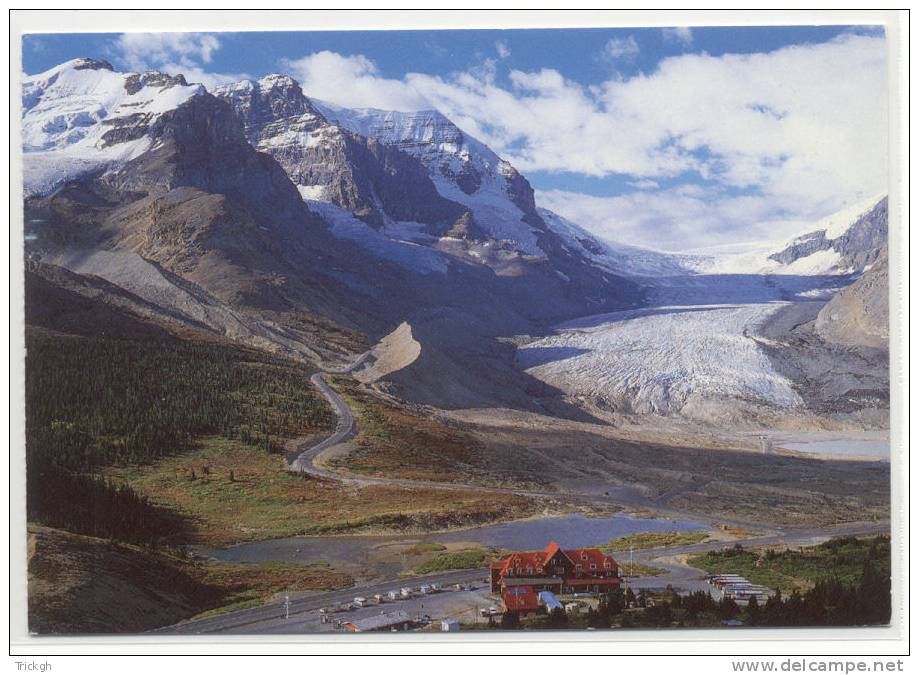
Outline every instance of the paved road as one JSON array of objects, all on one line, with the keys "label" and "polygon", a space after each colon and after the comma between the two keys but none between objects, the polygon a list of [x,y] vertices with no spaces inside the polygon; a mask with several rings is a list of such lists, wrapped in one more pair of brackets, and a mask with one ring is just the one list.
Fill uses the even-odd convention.
[{"label": "paved road", "polygon": [[[318,444],[302,448],[300,453],[290,465],[291,469],[350,483],[363,484],[375,483],[404,486],[515,494],[535,497],[562,498],[646,508],[666,516],[754,527],[764,535],[731,542],[714,542],[650,549],[635,552],[635,562],[666,568],[668,575],[631,580],[630,585],[635,588],[650,588],[671,585],[682,590],[711,589],[703,580],[703,571],[660,559],[665,557],[711,551],[741,543],[747,547],[782,543],[798,545],[815,544],[835,536],[889,532],[889,522],[855,523],[832,528],[789,530],[765,528],[761,525],[715,518],[710,514],[700,514],[668,508],[665,503],[682,489],[654,500],[638,497],[623,499],[622,495],[609,496],[595,494],[542,492],[462,484],[389,478],[353,477],[334,473],[316,466],[314,461],[323,451],[349,440],[356,432],[356,424],[349,406],[325,380],[322,373],[315,373],[310,380],[329,402],[339,418],[334,433]],[[312,595],[292,600],[289,607],[290,617],[316,611],[321,607],[351,600],[358,595],[369,596],[386,593],[396,587],[434,583],[446,585],[483,579],[487,572],[487,568],[395,580]],[[284,604],[279,602],[167,627],[155,632],[177,634],[193,634],[226,632],[269,633],[278,632],[278,621],[286,616]],[[367,358],[365,353],[349,367],[327,372],[334,373],[349,373]],[[627,552],[616,554],[622,565],[626,560]]]},{"label": "paved road", "polygon": [[[461,570],[377,583],[311,595],[291,600],[289,606],[289,613],[292,618],[307,612],[314,612],[323,607],[353,600],[357,596],[371,597],[376,594],[385,594],[392,590],[397,590],[404,586],[417,588],[421,584],[433,583],[444,586],[460,583],[478,582],[480,586],[488,572],[487,568],[468,570]],[[272,623],[287,616],[283,601],[161,628],[152,632],[166,634],[198,634],[228,632],[265,633]]]},{"label": "paved road", "polygon": [[[666,503],[679,494],[698,485],[694,483],[651,500],[636,493],[618,491],[614,494],[599,494],[595,492],[555,491],[541,491],[487,486],[465,483],[445,482],[379,477],[366,477],[350,476],[330,471],[317,465],[316,460],[323,452],[353,438],[357,431],[357,424],[347,403],[326,381],[322,372],[311,375],[311,381],[330,404],[338,417],[338,422],[332,435],[315,445],[306,444],[296,449],[300,452],[288,466],[292,470],[356,485],[380,484],[410,488],[426,488],[472,492],[510,494],[536,498],[571,501],[622,507],[646,509],[664,517],[728,525],[743,528],[755,528],[760,531],[780,533],[779,529],[769,529],[760,524],[744,520],[715,518],[710,514],[692,512],[669,507]],[[366,352],[348,367],[333,370],[327,368],[325,373],[340,374],[350,373],[365,361],[370,352]]]},{"label": "paved road", "polygon": [[[154,632],[163,634],[188,635],[215,633],[269,634],[288,631],[297,626],[307,626],[316,619],[305,614],[318,612],[321,607],[352,601],[355,596],[369,597],[406,586],[415,588],[424,583],[436,583],[444,586],[460,583],[474,582],[481,585],[488,572],[487,568],[480,568],[398,579],[305,596],[290,601],[288,620],[283,601],[162,628]],[[740,543],[748,547],[783,543],[787,545],[814,545],[833,537],[889,532],[889,524],[885,522],[873,523],[858,523],[823,529],[809,529],[732,541],[717,541],[640,550],[633,553],[635,562],[665,568],[669,573],[659,576],[630,579],[627,584],[635,589],[672,586],[679,591],[707,590],[717,595],[705,581],[703,571],[691,567],[659,559],[678,555],[699,553],[725,548]],[[620,566],[628,569],[628,551],[615,554]]]},{"label": "paved road", "polygon": [[318,372],[311,376],[310,381],[330,403],[338,418],[334,433],[321,442],[310,447],[302,448],[300,454],[289,465],[291,470],[338,480],[342,480],[342,476],[317,467],[314,463],[315,458],[321,453],[327,449],[349,440],[356,434],[356,423],[349,407],[337,392],[328,385],[322,373]]}]

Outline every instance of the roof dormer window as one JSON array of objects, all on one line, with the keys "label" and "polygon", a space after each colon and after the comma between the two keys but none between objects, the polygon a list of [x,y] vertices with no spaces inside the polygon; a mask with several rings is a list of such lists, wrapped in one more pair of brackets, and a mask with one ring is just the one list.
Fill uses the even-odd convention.
[{"label": "roof dormer window", "polygon": [[581,556],[581,560],[584,561],[588,560],[588,556],[586,553],[582,553]]}]

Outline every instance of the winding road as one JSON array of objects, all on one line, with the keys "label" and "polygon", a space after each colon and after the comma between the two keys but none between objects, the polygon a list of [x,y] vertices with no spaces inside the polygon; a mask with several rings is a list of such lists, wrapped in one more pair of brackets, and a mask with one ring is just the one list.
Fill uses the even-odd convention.
[{"label": "winding road", "polygon": [[[564,499],[570,501],[650,510],[664,517],[689,520],[699,520],[715,524],[716,520],[709,514],[679,510],[667,506],[667,502],[679,493],[675,492],[649,499],[636,494],[627,494],[620,491],[613,495],[598,494],[594,492],[556,492],[460,483],[371,476],[353,476],[327,470],[317,465],[316,461],[322,453],[353,438],[357,432],[357,423],[346,401],[325,380],[325,374],[347,374],[356,369],[366,359],[369,351],[359,357],[351,366],[335,370],[328,369],[313,374],[309,379],[331,405],[338,419],[332,435],[320,442],[311,445],[309,440],[299,448],[296,458],[288,464],[291,471],[297,471],[354,485],[389,485],[407,488],[428,488],[440,490],[457,490],[495,494],[506,494],[547,499]],[[716,523],[739,527],[752,527],[770,533],[781,534],[783,530],[764,528],[761,524],[718,518]]]},{"label": "winding road", "polygon": [[[190,635],[222,633],[268,634],[295,631],[300,624],[306,626],[320,608],[349,601],[358,595],[367,597],[403,586],[416,587],[423,583],[447,585],[480,581],[487,573],[487,567],[397,579],[313,594],[290,600],[288,604],[277,602],[186,622],[152,631],[159,634]],[[345,482],[360,484],[381,484],[515,494],[537,497],[576,499],[641,507],[666,515],[712,522],[712,515],[670,510],[664,504],[679,491],[662,496],[656,500],[638,498],[625,500],[596,494],[541,492],[463,484],[376,477],[353,477],[331,472],[316,465],[315,461],[321,453],[353,438],[357,430],[354,416],[346,402],[326,381],[321,371],[311,376],[311,381],[329,402],[339,418],[334,432],[320,443],[304,447],[289,466],[293,470]],[[673,556],[717,550],[741,543],[745,546],[780,545],[814,545],[836,536],[889,533],[889,522],[884,522],[852,523],[834,527],[793,530],[755,526],[764,534],[731,541],[716,540],[693,544],[654,548],[635,551],[634,562],[665,568],[667,573],[659,576],[631,579],[626,583],[633,588],[656,588],[671,585],[676,589],[687,591],[712,588],[705,583],[702,571],[673,561]],[[366,359],[366,353],[348,368],[324,372],[338,374],[351,372]],[[616,553],[622,567],[627,567],[627,552]]]},{"label": "winding road", "polygon": [[[355,435],[357,429],[354,417],[348,405],[341,397],[325,380],[321,371],[311,375],[310,381],[323,395],[332,407],[338,419],[335,429],[332,434],[321,442],[305,449],[289,464],[289,468],[294,471],[308,473],[312,475],[339,480],[347,480],[347,478],[320,468],[315,465],[314,461],[323,451],[348,441]],[[344,372],[348,372],[357,366],[353,366]]]},{"label": "winding road", "polygon": [[353,414],[347,403],[325,379],[325,374],[347,374],[356,369],[368,356],[369,351],[359,357],[350,367],[314,373],[310,379],[334,410],[338,418],[335,429],[331,435],[322,441],[311,445],[309,440],[299,448],[295,459],[289,462],[289,469],[319,477],[356,485],[378,484],[408,488],[424,488],[496,494],[511,494],[527,497],[569,501],[648,510],[666,518],[692,520],[743,528],[755,527],[758,531],[779,535],[784,531],[779,528],[767,528],[760,524],[736,519],[713,518],[712,514],[699,513],[675,509],[667,505],[669,501],[684,491],[693,488],[694,484],[652,499],[644,497],[637,492],[617,490],[615,494],[599,494],[595,492],[557,491],[543,491],[481,485],[466,483],[349,475],[331,471],[317,464],[317,460],[323,452],[347,442],[357,434],[357,424]]},{"label": "winding road", "polygon": [[[569,501],[646,510],[665,518],[691,520],[708,523],[716,527],[722,525],[756,531],[760,535],[779,539],[795,536],[809,537],[820,536],[826,532],[833,532],[835,528],[809,529],[790,529],[766,526],[762,523],[672,508],[668,502],[686,491],[705,485],[705,481],[694,480],[689,484],[653,498],[644,497],[636,491],[618,490],[609,494],[599,494],[595,492],[560,491],[541,491],[453,482],[446,482],[380,477],[353,476],[331,471],[318,466],[316,461],[322,453],[353,438],[357,431],[357,423],[346,401],[325,381],[324,374],[348,374],[364,362],[371,352],[365,352],[351,366],[335,370],[329,369],[311,375],[311,381],[329,402],[338,418],[334,433],[319,443],[311,445],[305,443],[294,460],[289,463],[290,469],[320,477],[357,485],[379,484],[409,488],[426,488],[498,494],[512,494],[528,497]],[[869,527],[881,527],[884,523],[870,523]],[[854,527],[864,527],[864,523],[854,523]]]}]

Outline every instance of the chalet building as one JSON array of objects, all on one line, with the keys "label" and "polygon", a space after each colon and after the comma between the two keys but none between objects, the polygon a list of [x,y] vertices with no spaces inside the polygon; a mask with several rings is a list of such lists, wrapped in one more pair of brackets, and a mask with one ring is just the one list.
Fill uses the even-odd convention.
[{"label": "chalet building", "polygon": [[604,592],[619,588],[621,581],[618,575],[618,563],[610,556],[603,554],[598,548],[585,548],[562,550],[556,542],[551,542],[544,551],[514,552],[504,559],[491,564],[490,569],[491,592],[500,593],[508,611],[528,612],[536,610],[538,594],[543,591],[564,594],[583,592]]}]

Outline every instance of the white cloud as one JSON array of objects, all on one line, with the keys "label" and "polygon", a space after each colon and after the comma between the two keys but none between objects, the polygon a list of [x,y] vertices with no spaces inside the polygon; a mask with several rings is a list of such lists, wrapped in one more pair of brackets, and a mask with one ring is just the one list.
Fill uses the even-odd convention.
[{"label": "white cloud", "polygon": [[327,100],[348,107],[371,107],[402,110],[414,110],[430,107],[430,101],[408,82],[412,74],[407,75],[406,81],[380,78],[376,66],[373,62],[362,55],[346,56],[331,51],[321,51],[299,59],[286,59],[281,62],[281,67],[299,81],[305,93],[316,98]]},{"label": "white cloud", "polygon": [[[846,35],[828,43],[792,46],[768,53],[733,55],[684,54],[663,60],[655,71],[625,79],[617,77],[590,88],[566,79],[557,70],[507,71],[507,86],[494,77],[498,64],[489,58],[477,69],[438,76],[410,72],[400,79],[383,78],[372,61],[363,56],[321,52],[284,63],[309,95],[346,106],[411,110],[438,108],[467,132],[488,144],[522,171],[570,172],[599,177],[625,173],[642,192],[604,203],[582,198],[582,225],[607,227],[610,222],[629,222],[636,237],[655,229],[685,238],[684,245],[697,245],[713,231],[740,239],[756,217],[767,229],[787,221],[804,221],[826,215],[855,195],[882,192],[887,186],[887,132],[885,43],[882,36]],[[692,195],[693,185],[669,192],[651,191],[649,181],[677,178],[687,172],[721,190],[700,197]],[[759,195],[754,199],[728,197],[739,192]]]},{"label": "white cloud", "polygon": [[599,197],[561,190],[539,191],[536,196],[539,204],[587,228],[600,237],[612,241],[655,249],[676,251],[694,248],[765,239],[783,239],[799,232],[807,221],[790,220],[771,198],[760,196],[736,196],[692,185],[666,190],[642,190],[616,197]]},{"label": "white cloud", "polygon": [[152,64],[166,63],[179,59],[187,59],[207,63],[211,62],[213,52],[220,48],[220,40],[215,35],[198,33],[124,33],[116,40],[116,48],[129,68],[133,70],[141,70]]},{"label": "white cloud", "polygon": [[247,78],[246,73],[213,73],[205,67],[213,61],[213,54],[221,48],[221,41],[217,36],[205,33],[124,33],[118,37],[113,47],[116,57],[130,70],[138,71],[149,70],[157,70],[173,74],[183,74],[187,81],[200,83],[209,88]]},{"label": "white cloud", "polygon": [[665,41],[677,43],[687,46],[691,45],[693,41],[693,36],[691,27],[681,26],[662,29],[663,36]]},{"label": "white cloud", "polygon": [[630,35],[625,38],[610,38],[604,47],[603,52],[603,57],[613,62],[620,61],[632,61],[638,56],[640,49],[634,37]]},{"label": "white cloud", "polygon": [[504,59],[510,56],[511,52],[507,45],[502,41],[498,41],[495,45],[496,51],[500,59]]},{"label": "white cloud", "polygon": [[[887,186],[886,48],[883,36],[847,34],[827,43],[791,46],[768,53],[722,55],[686,54],[663,59],[654,71],[629,77],[618,75],[591,87],[567,79],[555,69],[524,71],[506,68],[502,59],[485,58],[477,67],[441,76],[411,72],[400,78],[386,78],[364,54],[346,55],[325,51],[283,61],[281,67],[299,80],[308,95],[346,106],[404,110],[439,109],[468,133],[485,142],[523,171],[567,172],[597,177],[623,174],[635,193],[605,200],[576,194],[542,193],[564,215],[602,232],[622,232],[635,242],[668,241],[667,247],[702,245],[714,233],[723,238],[750,238],[756,232],[825,216],[855,195],[882,192]],[[124,34],[115,44],[122,61],[137,69],[152,68],[181,73],[210,87],[247,76],[207,72],[222,41],[209,34],[161,34]],[[620,60],[637,56],[638,45],[631,36],[611,41],[606,55]],[[664,29],[669,40],[692,41],[691,30]],[[662,191],[656,185],[683,179],[684,186]],[[507,46],[498,41],[494,47],[501,58]],[[716,189],[698,195],[699,183]]]}]

